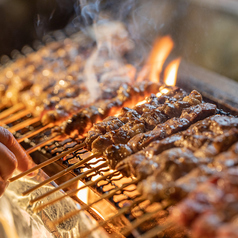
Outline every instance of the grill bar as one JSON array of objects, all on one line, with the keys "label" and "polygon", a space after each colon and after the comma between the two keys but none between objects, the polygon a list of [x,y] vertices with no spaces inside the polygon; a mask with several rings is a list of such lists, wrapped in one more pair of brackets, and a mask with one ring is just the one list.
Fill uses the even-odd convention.
[{"label": "grill bar", "polygon": [[105,163],[101,164],[101,165],[97,167],[92,169],[93,170],[89,170],[84,173],[80,175],[75,177],[69,181],[68,181],[64,183],[52,190],[32,200],[30,200],[30,204],[33,204],[38,201],[50,195],[55,192],[60,190],[61,189],[65,188],[69,186],[73,183],[77,181],[78,181],[83,178],[87,175],[105,166],[107,164]]},{"label": "grill bar", "polygon": [[136,205],[146,200],[145,196],[135,200],[129,205],[124,207],[118,211],[118,213],[108,219],[98,223],[98,225],[93,228],[89,231],[82,234],[81,233],[81,238],[87,237],[94,231],[105,225],[118,217],[124,214],[131,209]]},{"label": "grill bar", "polygon": [[109,175],[110,176],[114,175],[118,173],[118,171],[115,171],[111,173],[103,176],[94,181],[90,181],[86,183],[85,184],[85,185],[79,188],[75,189],[72,190],[61,197],[55,198],[57,199],[52,200],[47,203],[41,205],[34,208],[34,212],[37,212],[45,208],[46,207],[55,203],[66,197],[75,195],[78,192],[83,189],[96,184],[101,181],[106,179]]},{"label": "grill bar", "polygon": [[102,195],[101,198],[87,205],[86,205],[80,209],[69,213],[62,217],[54,221],[53,224],[56,225],[61,223],[76,215],[77,214],[82,211],[85,210],[90,207],[96,203],[97,203],[105,199],[107,199],[111,197],[117,193],[119,191],[126,187],[130,186],[130,185],[138,183],[139,179],[136,179],[128,183],[122,185],[122,187],[118,188],[117,188],[111,192],[112,193]]},{"label": "grill bar", "polygon": [[20,178],[24,177],[24,176],[29,174],[48,165],[56,161],[64,156],[65,156],[70,153],[74,152],[75,150],[80,149],[85,146],[83,145],[85,144],[81,144],[79,145],[75,146],[77,147],[72,148],[67,151],[52,158],[26,171],[16,176],[9,179],[9,182],[11,182],[15,181]]}]

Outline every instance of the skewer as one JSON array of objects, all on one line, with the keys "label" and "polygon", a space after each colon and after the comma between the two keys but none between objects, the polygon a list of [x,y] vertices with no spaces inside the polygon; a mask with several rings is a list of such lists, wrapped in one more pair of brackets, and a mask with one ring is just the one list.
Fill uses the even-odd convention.
[{"label": "skewer", "polygon": [[50,177],[42,182],[38,184],[26,191],[21,194],[24,196],[28,194],[45,185],[46,184],[50,183],[52,181],[57,180],[55,179],[59,178],[68,173],[74,169],[78,167],[87,162],[93,158],[96,158],[93,155],[88,157],[84,160],[80,161],[69,167],[52,176],[53,177]]},{"label": "skewer", "polygon": [[25,105],[23,103],[19,103],[7,109],[0,113],[0,120],[3,120],[1,119],[5,118],[18,111],[25,108]]},{"label": "skewer", "polygon": [[28,109],[24,109],[26,110],[20,111],[14,114],[9,117],[5,118],[4,119],[0,121],[0,125],[5,125],[17,120],[29,114],[30,113],[32,112]]},{"label": "skewer", "polygon": [[0,110],[2,110],[7,107],[7,104],[4,104],[0,105]]},{"label": "skewer", "polygon": [[91,203],[81,207],[80,209],[73,211],[68,213],[62,217],[54,221],[53,222],[54,225],[57,225],[72,217],[76,215],[80,212],[89,208],[93,205],[103,200],[111,197],[117,193],[117,192],[130,185],[137,183],[139,180],[140,179],[136,179],[128,183],[124,184],[120,187],[117,188],[113,191],[109,193],[107,193],[101,196],[100,199],[97,200]]},{"label": "skewer", "polygon": [[46,207],[51,205],[67,197],[73,196],[74,195],[79,191],[83,189],[96,184],[101,181],[105,179],[109,176],[111,176],[117,173],[118,173],[118,171],[114,171],[114,172],[108,174],[101,177],[94,181],[90,181],[86,183],[85,184],[85,185],[79,188],[71,190],[71,191],[65,194],[64,195],[54,199],[46,203],[36,207],[33,210],[33,212],[38,212],[42,210]]},{"label": "skewer", "polygon": [[40,121],[40,117],[34,117],[36,118],[31,118],[15,125],[12,127],[8,129],[11,133],[15,132],[21,129],[25,128],[25,127],[37,122]]},{"label": "skewer", "polygon": [[157,235],[159,234],[157,233],[161,233],[170,227],[174,225],[174,223],[172,222],[167,222],[167,223],[160,226],[156,226],[156,227],[150,230],[144,234],[138,237],[139,238],[151,238]]},{"label": "skewer", "polygon": [[37,150],[39,148],[44,146],[60,137],[62,136],[58,134],[55,135],[53,135],[46,140],[45,140],[38,144],[26,150],[27,153],[30,154]]},{"label": "skewer", "polygon": [[13,177],[9,179],[9,182],[12,182],[17,180],[35,171],[48,165],[65,156],[75,151],[84,147],[85,145],[85,143],[82,143],[62,153],[57,155],[58,156],[53,157],[50,159],[24,172],[20,173],[20,174]]},{"label": "skewer", "polygon": [[17,139],[18,143],[22,142],[23,141],[27,138],[29,138],[40,133],[41,132],[51,127],[53,127],[53,124],[51,123],[49,124],[48,124],[45,126],[40,128],[33,131],[31,131],[25,134],[21,137]]},{"label": "skewer", "polygon": [[167,201],[167,203],[163,206],[150,213],[148,213],[138,219],[134,220],[136,221],[131,222],[129,227],[127,227],[124,231],[123,229],[122,233],[124,236],[128,236],[132,230],[133,230],[143,223],[144,222],[152,218],[160,211],[165,209],[174,203],[171,203],[173,202]]},{"label": "skewer", "polygon": [[[107,164],[106,162],[102,164],[97,167],[91,169],[85,172],[84,173],[73,178],[68,181],[67,181],[55,188],[49,191],[34,199],[30,200],[30,205],[32,205],[36,202],[54,193],[55,192],[65,188],[69,186],[75,182],[81,179],[87,175],[101,168],[102,167],[107,166]],[[95,157],[93,155],[91,159]]]},{"label": "skewer", "polygon": [[146,200],[146,198],[144,197],[140,197],[139,199],[134,201],[129,205],[122,208],[118,211],[118,213],[111,217],[106,220],[103,221],[98,223],[99,224],[88,231],[82,234],[80,234],[80,238],[84,238],[87,237],[94,231],[101,227],[102,227],[116,218],[122,215],[129,210],[134,206]]}]

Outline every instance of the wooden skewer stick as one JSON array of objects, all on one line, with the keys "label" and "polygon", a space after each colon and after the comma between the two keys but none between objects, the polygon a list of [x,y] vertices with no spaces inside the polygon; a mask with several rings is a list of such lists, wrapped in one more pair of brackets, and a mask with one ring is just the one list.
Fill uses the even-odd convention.
[{"label": "wooden skewer stick", "polygon": [[53,135],[46,140],[41,142],[41,143],[38,144],[26,150],[27,153],[30,154],[37,150],[38,149],[44,146],[60,137],[62,136],[58,134],[54,135]]},{"label": "wooden skewer stick", "polygon": [[137,237],[139,238],[151,238],[159,234],[160,233],[161,233],[170,227],[174,225],[174,223],[172,222],[167,222],[167,223],[160,226],[156,226],[156,227],[150,230],[144,234],[140,236]]},{"label": "wooden skewer stick", "polygon": [[22,193],[23,196],[28,195],[30,193],[43,186],[46,184],[50,183],[50,182],[55,180],[70,172],[71,171],[87,162],[93,158],[96,158],[93,156],[94,155],[90,156],[83,160],[78,162],[71,166],[63,170],[49,178],[38,184],[26,191]]},{"label": "wooden skewer stick", "polygon": [[99,224],[88,231],[84,233],[80,234],[80,238],[84,238],[88,237],[91,233],[99,228],[104,226],[105,225],[109,222],[110,222],[114,219],[122,215],[133,207],[139,203],[140,203],[146,200],[146,198],[144,197],[140,197],[139,199],[134,201],[129,205],[122,208],[118,211],[118,213],[111,217],[106,220],[103,221],[98,223]]},{"label": "wooden skewer stick", "polygon": [[0,125],[5,125],[17,120],[31,113],[32,112],[28,109],[24,109],[26,110],[20,111],[0,121]]},{"label": "wooden skewer stick", "polygon": [[2,110],[7,107],[7,104],[1,104],[0,106],[0,110]]},{"label": "wooden skewer stick", "polygon": [[140,179],[136,179],[128,183],[122,185],[122,186],[115,189],[111,192],[110,193],[106,193],[100,197],[101,198],[87,205],[83,206],[79,209],[68,213],[62,217],[54,221],[53,222],[54,225],[57,225],[72,217],[76,215],[82,211],[87,209],[91,206],[105,199],[107,199],[111,197],[117,193],[117,192],[130,185],[137,183],[139,180]]},{"label": "wooden skewer stick", "polygon": [[43,131],[51,127],[53,127],[53,124],[51,123],[49,124],[48,124],[45,126],[40,128],[33,131],[31,131],[25,134],[21,137],[17,139],[18,143],[22,142],[23,141],[27,138],[33,137],[33,136],[38,134]]},{"label": "wooden skewer stick", "polygon": [[7,117],[16,112],[25,108],[25,105],[23,103],[19,103],[7,109],[0,113],[0,120],[1,120]]},{"label": "wooden skewer stick", "polygon": [[74,195],[81,190],[88,187],[96,184],[101,181],[105,179],[109,176],[113,176],[114,174],[118,173],[118,171],[114,171],[114,172],[107,174],[103,176],[102,176],[94,181],[90,181],[86,183],[82,187],[75,189],[74,189],[67,193],[46,203],[36,207],[33,210],[34,213],[38,212],[42,210],[46,207],[51,205],[67,197],[73,196]]},{"label": "wooden skewer stick", "polygon": [[24,172],[20,173],[20,174],[13,177],[9,179],[9,182],[12,182],[17,180],[31,173],[48,165],[69,154],[75,151],[84,147],[85,145],[85,143],[82,143],[62,153],[57,155],[58,156],[53,157],[50,159]]},{"label": "wooden skewer stick", "polygon": [[[32,205],[36,202],[54,193],[55,192],[65,188],[69,186],[75,182],[81,179],[87,175],[91,173],[96,171],[102,167],[107,166],[107,164],[106,162],[96,167],[91,169],[87,171],[82,174],[75,177],[53,189],[49,191],[34,199],[30,200],[30,205]],[[95,158],[94,155],[90,159]]]},{"label": "wooden skewer stick", "polygon": [[160,211],[165,209],[169,206],[173,204],[172,202],[168,201],[167,202],[164,206],[162,206],[154,211],[150,213],[148,213],[132,222],[131,223],[126,229],[122,231],[122,233],[124,236],[128,236],[132,230],[133,230],[143,223],[144,222],[150,219],[151,218],[152,218]]},{"label": "wooden skewer stick", "polygon": [[26,127],[27,126],[28,126],[37,122],[40,121],[40,117],[34,117],[36,118],[31,118],[24,121],[15,125],[12,127],[8,129],[11,133],[15,132]]}]

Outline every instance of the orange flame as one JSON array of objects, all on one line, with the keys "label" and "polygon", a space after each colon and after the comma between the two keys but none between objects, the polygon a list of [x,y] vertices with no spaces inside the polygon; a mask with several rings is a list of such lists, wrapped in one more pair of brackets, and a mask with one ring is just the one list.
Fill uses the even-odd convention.
[{"label": "orange flame", "polygon": [[181,61],[181,58],[178,58],[176,59],[171,62],[170,63],[165,70],[165,76],[164,81],[166,85],[171,86],[175,86],[176,84],[177,74],[179,65]]},{"label": "orange flame", "polygon": [[174,44],[170,36],[164,36],[156,41],[153,48],[152,52],[149,58],[149,65],[151,65],[149,80],[153,82],[158,82],[160,79],[160,74],[162,71],[163,66],[165,61],[169,55],[173,48]]},{"label": "orange flame", "polygon": [[[88,188],[84,188],[77,192],[77,197],[86,204],[88,204]],[[80,181],[78,181],[78,185],[77,188],[80,188],[84,186],[84,183]]]}]

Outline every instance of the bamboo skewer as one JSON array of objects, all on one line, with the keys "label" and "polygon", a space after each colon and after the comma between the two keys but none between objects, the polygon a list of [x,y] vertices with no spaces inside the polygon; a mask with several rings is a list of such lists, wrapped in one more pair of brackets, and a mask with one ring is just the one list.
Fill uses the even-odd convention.
[{"label": "bamboo skewer", "polygon": [[92,155],[83,160],[78,162],[75,164],[63,170],[56,174],[33,187],[26,191],[21,194],[24,196],[28,194],[45,185],[46,184],[47,184],[59,178],[68,173],[74,169],[78,167],[87,162],[93,158],[96,158],[94,157],[96,156]]},{"label": "bamboo skewer", "polygon": [[11,133],[15,132],[21,129],[25,128],[25,127],[40,121],[40,117],[34,117],[36,118],[31,118],[15,125],[12,127],[8,129]]},{"label": "bamboo skewer", "polygon": [[19,103],[7,109],[0,113],[0,120],[1,120],[7,117],[16,112],[25,108],[25,105],[23,103]]},{"label": "bamboo skewer", "polygon": [[57,225],[72,217],[76,215],[80,212],[89,208],[93,205],[105,199],[107,199],[111,197],[117,193],[117,192],[130,185],[137,183],[139,180],[140,179],[136,179],[128,183],[124,184],[120,187],[117,188],[113,191],[109,193],[107,193],[101,196],[100,199],[97,200],[87,205],[80,207],[82,208],[68,213],[62,217],[54,221],[53,222],[54,225]]},{"label": "bamboo skewer", "polygon": [[85,143],[82,143],[78,145],[52,158],[26,171],[9,179],[9,182],[17,181],[16,180],[21,178],[31,173],[48,165],[69,154],[75,151],[84,147],[85,145]]},{"label": "bamboo skewer", "polygon": [[37,150],[38,149],[44,146],[60,137],[62,135],[57,134],[55,135],[53,135],[46,140],[26,150],[27,153],[30,154]]},{"label": "bamboo skewer", "polygon": [[0,121],[0,125],[5,125],[17,120],[31,113],[32,112],[28,109],[24,109],[26,110],[20,111],[14,114],[9,117],[5,118]]},{"label": "bamboo skewer", "polygon": [[143,223],[144,222],[150,219],[151,218],[152,218],[160,211],[165,209],[169,206],[173,204],[172,202],[168,201],[167,202],[164,206],[162,206],[154,211],[150,213],[148,213],[132,222],[131,222],[130,226],[126,228],[126,229],[122,231],[122,233],[124,236],[128,236],[132,230],[133,230]]},{"label": "bamboo skewer", "polygon": [[2,110],[7,107],[7,104],[1,104],[0,106],[0,110]]},{"label": "bamboo skewer", "polygon": [[34,199],[30,200],[30,205],[32,205],[36,202],[54,193],[55,192],[65,188],[69,186],[75,182],[81,179],[87,175],[91,173],[96,171],[102,167],[107,166],[107,164],[106,162],[102,164],[97,167],[91,169],[87,171],[82,174],[75,177],[71,179],[70,180],[63,183],[57,187],[49,191]]},{"label": "bamboo skewer", "polygon": [[160,233],[161,233],[170,227],[174,225],[174,223],[173,222],[169,222],[160,226],[156,226],[156,227],[150,230],[144,234],[138,237],[139,238],[151,238],[159,234]]},{"label": "bamboo skewer", "polygon": [[33,137],[33,136],[38,134],[43,131],[51,127],[53,127],[53,124],[51,123],[45,126],[40,128],[33,131],[31,131],[25,134],[21,137],[17,139],[18,143],[22,142],[23,141],[27,138]]},{"label": "bamboo skewer", "polygon": [[82,234],[80,234],[80,238],[84,238],[89,236],[92,232],[100,228],[101,227],[102,227],[116,218],[122,215],[129,210],[134,206],[146,200],[146,198],[144,197],[140,197],[139,199],[134,201],[129,205],[122,208],[118,211],[118,213],[111,217],[106,220],[103,221],[98,223],[99,224],[88,231]]},{"label": "bamboo skewer", "polygon": [[118,173],[118,171],[114,171],[114,172],[108,174],[101,177],[94,181],[90,181],[86,183],[82,187],[75,189],[74,189],[67,193],[46,203],[36,207],[33,210],[33,212],[38,212],[42,210],[46,207],[51,205],[67,197],[73,196],[74,195],[79,191],[83,189],[96,184],[101,181],[105,179],[109,176],[111,176],[117,173]]}]

